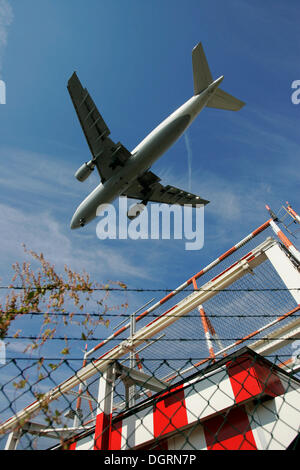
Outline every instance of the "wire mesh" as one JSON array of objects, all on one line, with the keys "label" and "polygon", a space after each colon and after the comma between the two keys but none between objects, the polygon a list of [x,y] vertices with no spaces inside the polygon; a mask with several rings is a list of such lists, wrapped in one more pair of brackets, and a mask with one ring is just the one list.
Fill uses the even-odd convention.
[{"label": "wire mesh", "polygon": [[[157,372],[162,367],[172,373],[174,368],[168,359],[143,360],[143,372],[149,376],[135,387],[136,397],[140,397],[132,407],[126,401],[126,389],[131,372],[118,366],[113,377],[113,399],[110,390],[102,389],[102,394],[98,395],[99,379],[112,385],[104,374],[98,374],[82,385],[80,407],[78,407],[78,387],[61,395],[60,399],[41,408],[39,415],[29,421],[19,423],[18,449],[75,449],[123,450],[127,449],[158,450],[178,450],[221,449],[225,450],[284,449],[292,445],[300,430],[299,389],[300,382],[296,374],[287,373],[280,367],[282,358],[274,354],[269,362],[246,347],[190,375],[188,378],[179,376],[175,385],[162,384],[162,391],[155,391],[156,376],[153,372],[155,363]],[[13,404],[9,398],[11,384],[7,384],[1,389],[2,397],[6,396],[6,409],[11,414],[31,395],[37,398],[37,383],[31,382],[15,390],[15,400]],[[26,374],[31,370],[36,370],[37,363],[21,367],[19,361],[12,360],[8,366],[15,368],[16,380],[26,380]],[[60,378],[58,371],[51,368],[48,362],[41,367],[46,377],[47,387],[57,383]],[[76,361],[63,360],[60,372],[76,373]],[[8,436],[3,436],[1,440],[3,447]],[[184,365],[191,366],[191,360],[186,360]],[[107,420],[101,419],[107,412]],[[117,365],[111,363],[111,369]],[[111,408],[106,408],[109,401]]]}]

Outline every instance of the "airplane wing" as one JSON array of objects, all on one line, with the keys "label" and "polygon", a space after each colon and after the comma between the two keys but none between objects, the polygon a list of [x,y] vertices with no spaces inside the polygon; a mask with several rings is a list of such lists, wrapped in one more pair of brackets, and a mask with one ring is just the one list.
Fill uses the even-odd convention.
[{"label": "airplane wing", "polygon": [[205,200],[200,197],[170,185],[164,186],[160,183],[160,178],[150,171],[146,171],[144,174],[137,178],[134,182],[122,195],[130,198],[153,202],[164,203],[173,205],[174,204],[182,205],[189,204],[194,207],[200,204],[206,205],[209,201]]},{"label": "airplane wing", "polygon": [[83,88],[75,71],[68,82],[67,87],[83,131],[102,181],[103,183],[112,176],[114,169],[118,166],[123,166],[127,160],[131,157],[131,154],[119,141],[116,145],[109,137],[110,131],[98,110],[87,90]]}]

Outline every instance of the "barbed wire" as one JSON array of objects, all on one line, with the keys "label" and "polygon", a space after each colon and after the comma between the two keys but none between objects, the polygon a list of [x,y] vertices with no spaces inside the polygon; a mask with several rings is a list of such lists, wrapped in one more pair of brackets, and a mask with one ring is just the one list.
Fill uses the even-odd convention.
[{"label": "barbed wire", "polygon": [[[222,289],[209,288],[185,289],[179,290],[175,288],[171,289],[167,288],[138,288],[116,287],[101,287],[97,288],[81,288],[75,289],[82,292],[101,291],[111,291],[134,292],[178,292],[195,292],[199,291],[208,292],[212,291],[217,292],[265,292],[288,291],[299,291],[300,287],[289,288],[285,287],[277,288],[242,288],[232,289],[228,288]],[[52,287],[53,286],[37,287],[35,286],[31,288],[37,292],[42,291],[60,289],[56,286]],[[0,290],[8,290],[10,289],[21,290],[30,289],[20,286],[0,286]],[[65,290],[72,290],[71,286],[64,287]]]},{"label": "barbed wire", "polygon": [[[47,342],[48,340],[69,341],[106,341],[107,337],[103,338],[89,337],[88,335],[84,335],[84,337],[66,337],[68,336],[60,337],[47,337]],[[182,342],[189,341],[187,342],[198,341],[208,341],[205,337],[203,338],[160,338],[159,342],[164,341],[177,341]],[[11,339],[36,340],[40,338],[36,336],[19,336],[7,336],[3,339]],[[295,341],[295,338],[287,338],[283,337],[283,338],[278,337],[274,338],[270,338],[266,337],[267,338],[259,338],[259,340],[268,341],[277,341],[283,339],[286,341]],[[238,341],[245,340],[245,337],[239,337],[235,338],[233,337],[229,338],[219,338],[219,340],[224,341]],[[116,338],[111,338],[110,341],[125,341],[129,339],[128,337],[120,337]],[[139,340],[148,341],[153,341],[153,339],[146,337],[139,337]],[[246,340],[252,339],[251,337]]]},{"label": "barbed wire", "polygon": [[[122,317],[130,319],[131,313],[121,314],[105,313],[73,312],[67,311],[65,312],[29,312],[25,314],[20,314],[22,317],[23,315],[30,316],[56,315],[61,316],[82,316],[99,317],[99,316],[116,318],[117,319]],[[207,316],[210,318],[245,318],[245,317],[249,318],[250,316],[245,314],[208,314]],[[278,314],[251,314],[251,319],[252,318],[279,318]],[[199,313],[197,314],[193,314],[191,315],[187,314],[181,319],[200,318]],[[148,313],[146,317],[160,318],[161,314]],[[5,315],[12,315],[19,314],[18,310],[10,312],[5,312]],[[169,313],[167,317],[177,317],[177,315]],[[294,313],[292,318],[300,317],[300,314]],[[0,314],[2,313],[0,310]]]},{"label": "barbed wire", "polygon": [[[159,361],[164,363],[178,361],[180,362],[185,361],[199,361],[197,360],[207,359],[208,355],[204,356],[191,357],[175,358],[167,358],[155,357],[139,358],[139,362],[144,362]],[[77,361],[83,361],[83,357],[72,357],[64,358],[61,356],[54,357],[52,356],[49,357],[41,356],[44,361],[60,360],[64,362]],[[42,358],[40,356],[32,357],[26,357],[22,356],[22,357],[15,356],[13,357],[6,357],[6,366],[9,361],[18,361],[22,360],[27,361],[29,360],[34,361],[38,361]],[[275,357],[276,358],[288,357],[288,358],[292,357],[290,353],[278,353],[276,354],[268,354],[267,358]],[[86,359],[88,361],[94,361],[96,357],[93,356]],[[101,361],[111,361],[111,358],[101,358]]]}]

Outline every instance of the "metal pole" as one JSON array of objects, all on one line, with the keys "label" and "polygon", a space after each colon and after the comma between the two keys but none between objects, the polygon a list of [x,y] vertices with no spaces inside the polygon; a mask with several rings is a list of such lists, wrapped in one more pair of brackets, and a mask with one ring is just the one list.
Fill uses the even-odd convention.
[{"label": "metal pole", "polygon": [[[136,331],[136,322],[135,313],[132,313],[130,319],[130,339],[132,339],[133,338]],[[136,389],[135,385],[133,385],[129,387],[129,407],[131,407],[135,405],[135,397]],[[130,352],[130,369],[134,369],[136,365],[135,351],[133,348]]]},{"label": "metal pole", "polygon": [[[83,382],[80,382],[78,389],[78,396],[76,404],[76,413],[74,417],[73,424],[74,427],[78,427],[79,425],[79,421],[83,420],[82,419],[81,412],[81,396],[83,389]],[[87,362],[86,360],[87,348],[87,344],[86,342],[82,366],[83,368],[86,364]]]},{"label": "metal pole", "polygon": [[275,220],[271,220],[270,225],[273,231],[291,254],[300,264],[300,253],[297,249],[292,243],[280,229],[274,221]]},{"label": "metal pole", "polygon": [[287,202],[286,201],[287,207],[287,209],[288,211],[294,219],[295,220],[300,224],[300,217],[296,212],[294,209],[292,209],[291,205]]},{"label": "metal pole", "polygon": [[9,435],[5,446],[5,450],[16,450],[21,436],[21,430],[13,430]]}]

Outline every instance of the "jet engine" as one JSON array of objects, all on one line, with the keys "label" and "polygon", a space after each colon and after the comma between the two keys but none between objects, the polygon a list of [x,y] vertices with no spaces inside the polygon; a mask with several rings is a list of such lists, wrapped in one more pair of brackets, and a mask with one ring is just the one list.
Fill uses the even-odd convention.
[{"label": "jet engine", "polygon": [[131,220],[135,219],[137,217],[141,214],[144,209],[146,205],[142,203],[137,203],[139,204],[136,204],[129,209],[127,213],[127,217]]},{"label": "jet engine", "polygon": [[85,163],[76,171],[75,175],[76,179],[80,181],[81,182],[85,181],[90,175],[94,169],[95,164],[91,161]]}]

